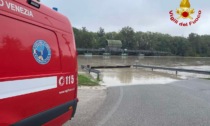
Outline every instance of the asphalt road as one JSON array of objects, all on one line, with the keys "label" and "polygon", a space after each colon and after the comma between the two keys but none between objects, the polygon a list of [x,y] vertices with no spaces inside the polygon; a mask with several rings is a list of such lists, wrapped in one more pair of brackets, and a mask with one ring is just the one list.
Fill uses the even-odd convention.
[{"label": "asphalt road", "polygon": [[210,126],[210,81],[206,80],[197,80],[186,80],[164,85],[142,85],[130,86],[114,87],[110,87],[106,89],[96,90],[80,90],[80,103],[75,117],[69,122],[63,126]]}]

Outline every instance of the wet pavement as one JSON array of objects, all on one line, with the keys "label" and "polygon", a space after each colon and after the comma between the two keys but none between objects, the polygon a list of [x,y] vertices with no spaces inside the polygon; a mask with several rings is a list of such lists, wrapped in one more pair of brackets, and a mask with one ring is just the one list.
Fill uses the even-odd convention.
[{"label": "wet pavement", "polygon": [[210,119],[209,121],[210,114],[210,81],[208,80],[192,79],[194,80],[187,80],[177,81],[169,84],[163,85],[157,85],[159,84],[151,85],[142,85],[122,86],[108,87],[107,89],[93,90],[80,90],[79,95],[80,101],[76,115],[71,121],[66,123],[64,126],[210,126]]}]

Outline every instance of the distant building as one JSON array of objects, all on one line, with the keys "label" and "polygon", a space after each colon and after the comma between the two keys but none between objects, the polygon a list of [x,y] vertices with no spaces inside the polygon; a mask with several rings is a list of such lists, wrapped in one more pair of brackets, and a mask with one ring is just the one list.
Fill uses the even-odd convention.
[{"label": "distant building", "polygon": [[119,40],[107,40],[107,45],[106,49],[109,50],[121,50],[122,46],[122,42]]}]

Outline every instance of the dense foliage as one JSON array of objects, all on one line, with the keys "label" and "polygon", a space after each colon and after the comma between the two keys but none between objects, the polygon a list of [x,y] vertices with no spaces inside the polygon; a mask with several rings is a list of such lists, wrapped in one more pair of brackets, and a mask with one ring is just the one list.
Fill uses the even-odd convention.
[{"label": "dense foliage", "polygon": [[200,35],[193,33],[189,34],[188,38],[179,36],[173,36],[166,34],[157,33],[149,32],[136,32],[130,27],[126,27],[122,28],[119,32],[107,32],[106,34],[103,28],[99,28],[98,32],[93,32],[89,31],[84,27],[81,29],[74,28],[74,31],[77,48],[105,48],[106,46],[106,39],[110,39],[121,40],[123,45],[122,49],[131,49],[150,50],[161,51],[170,52],[175,55],[184,56],[210,56],[210,35]]}]

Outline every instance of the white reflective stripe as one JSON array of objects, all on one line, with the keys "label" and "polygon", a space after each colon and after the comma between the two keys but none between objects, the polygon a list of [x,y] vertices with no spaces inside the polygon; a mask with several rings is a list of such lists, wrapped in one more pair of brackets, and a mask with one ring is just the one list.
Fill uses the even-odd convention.
[{"label": "white reflective stripe", "polygon": [[8,81],[0,82],[0,99],[7,98],[15,96],[22,95],[30,93],[32,93],[45,90],[52,89],[57,87],[57,76],[54,76],[52,77],[36,78],[30,79],[16,80],[12,81]]}]

